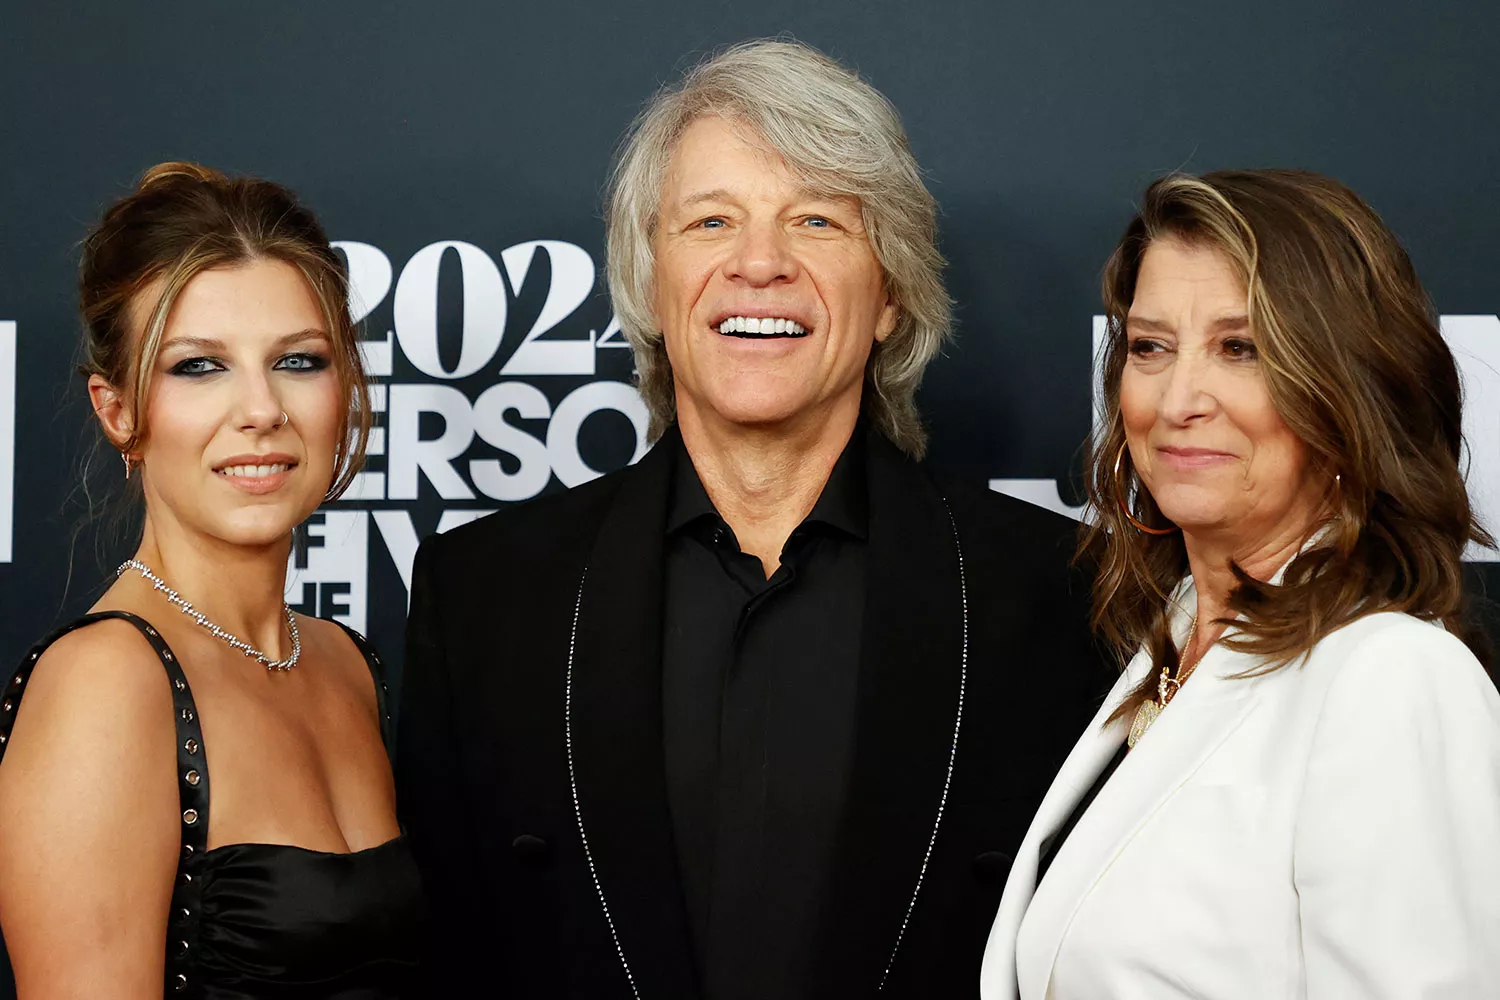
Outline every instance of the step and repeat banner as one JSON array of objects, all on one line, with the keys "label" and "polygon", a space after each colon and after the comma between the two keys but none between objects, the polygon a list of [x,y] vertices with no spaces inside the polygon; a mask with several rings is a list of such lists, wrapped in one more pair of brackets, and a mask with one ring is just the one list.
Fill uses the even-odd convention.
[{"label": "step and repeat banner", "polygon": [[[788,32],[854,65],[898,105],[938,201],[959,339],[932,368],[922,395],[935,462],[1001,491],[1077,516],[1079,446],[1090,430],[1100,268],[1147,182],[1166,170],[1291,165],[1336,175],[1371,201],[1409,246],[1464,370],[1471,490],[1492,528],[1500,528],[1500,124],[1500,14],[1491,2],[1186,5],[1165,2],[1025,4],[829,2],[724,5],[646,0],[640,3],[444,4],[76,5],[65,11],[10,5],[0,33],[0,661],[13,662],[36,636],[90,606],[134,541],[109,496],[120,463],[98,449],[77,367],[76,245],[98,213],[152,163],[184,158],[289,184],[317,211],[348,262],[378,418],[367,466],[348,495],[313,516],[294,549],[287,598],[304,612],[337,618],[369,634],[398,670],[412,557],[421,539],[511,504],[583,483],[643,455],[646,414],[631,385],[632,363],[604,290],[600,194],[614,147],[643,99],[707,51],[740,39]],[[1472,551],[1470,584],[1500,593],[1500,553]],[[474,588],[533,567],[495,564]]]}]

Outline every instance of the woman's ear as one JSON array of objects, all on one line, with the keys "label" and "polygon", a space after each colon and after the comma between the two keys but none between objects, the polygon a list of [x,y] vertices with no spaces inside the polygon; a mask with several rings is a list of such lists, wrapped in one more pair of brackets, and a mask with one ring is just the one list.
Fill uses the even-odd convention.
[{"label": "woman's ear", "polygon": [[92,406],[106,435],[116,448],[121,448],[131,439],[134,429],[133,414],[126,405],[122,393],[108,382],[101,374],[90,374],[88,381],[88,390]]}]

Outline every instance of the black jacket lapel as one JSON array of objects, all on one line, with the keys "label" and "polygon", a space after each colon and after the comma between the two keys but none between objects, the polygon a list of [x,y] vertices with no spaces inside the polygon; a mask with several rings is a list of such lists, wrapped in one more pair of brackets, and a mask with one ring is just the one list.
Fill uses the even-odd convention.
[{"label": "black jacket lapel", "polygon": [[[576,799],[598,889],[594,903],[602,931],[613,934],[641,998],[696,998],[699,992],[674,846],[666,789],[661,698],[661,638],[664,529],[675,442],[668,437],[624,476],[593,547],[582,592],[572,673],[571,734]],[[608,907],[608,927],[600,893]]]},{"label": "black jacket lapel", "polygon": [[948,772],[960,695],[964,621],[957,550],[947,508],[925,470],[871,430],[867,466],[870,510],[866,600],[852,775],[822,926],[822,942],[809,996],[872,997],[894,953],[925,861]]}]

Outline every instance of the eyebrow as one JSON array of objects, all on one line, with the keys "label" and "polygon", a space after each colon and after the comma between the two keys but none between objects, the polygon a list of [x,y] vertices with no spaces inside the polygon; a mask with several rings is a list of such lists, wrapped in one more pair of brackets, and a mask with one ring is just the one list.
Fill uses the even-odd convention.
[{"label": "eyebrow", "polygon": [[[213,338],[186,336],[174,338],[162,344],[162,350],[179,347],[201,350],[222,351],[227,347],[223,341]],[[326,332],[320,329],[309,328],[284,335],[276,340],[273,346],[277,348],[285,347],[308,339],[321,339],[326,341],[331,339]]]},{"label": "eyebrow", "polygon": [[[711,190],[700,192],[687,196],[676,203],[678,208],[687,208],[707,202],[734,202],[737,198],[725,188],[716,188]],[[855,196],[835,193],[809,184],[799,184],[796,190],[799,199],[835,203],[843,202]]]},{"label": "eyebrow", "polygon": [[726,189],[718,188],[712,190],[696,193],[680,200],[676,205],[683,208],[689,207],[706,202],[723,201],[729,201],[733,200]]},{"label": "eyebrow", "polygon": [[[1147,317],[1128,315],[1126,319],[1126,327],[1161,333],[1175,334],[1175,327],[1167,322]],[[1209,326],[1210,331],[1216,333],[1224,333],[1247,329],[1249,325],[1248,315],[1242,314],[1234,314],[1215,319]]]}]

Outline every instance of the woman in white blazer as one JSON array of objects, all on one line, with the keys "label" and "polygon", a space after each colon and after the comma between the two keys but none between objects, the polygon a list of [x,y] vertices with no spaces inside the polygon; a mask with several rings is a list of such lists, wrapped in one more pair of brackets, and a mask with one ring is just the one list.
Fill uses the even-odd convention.
[{"label": "woman in white blazer", "polygon": [[1500,697],[1476,654],[1484,644],[1467,623],[1460,575],[1464,546],[1493,544],[1472,513],[1461,473],[1461,392],[1456,367],[1406,253],[1367,205],[1337,182],[1297,171],[1248,171],[1167,177],[1153,184],[1105,271],[1109,328],[1103,370],[1107,423],[1089,458],[1093,516],[1084,547],[1099,563],[1095,623],[1129,660],[1116,686],[1061,768],[1016,857],[988,944],[980,989],[985,1000],[1500,998]]}]

